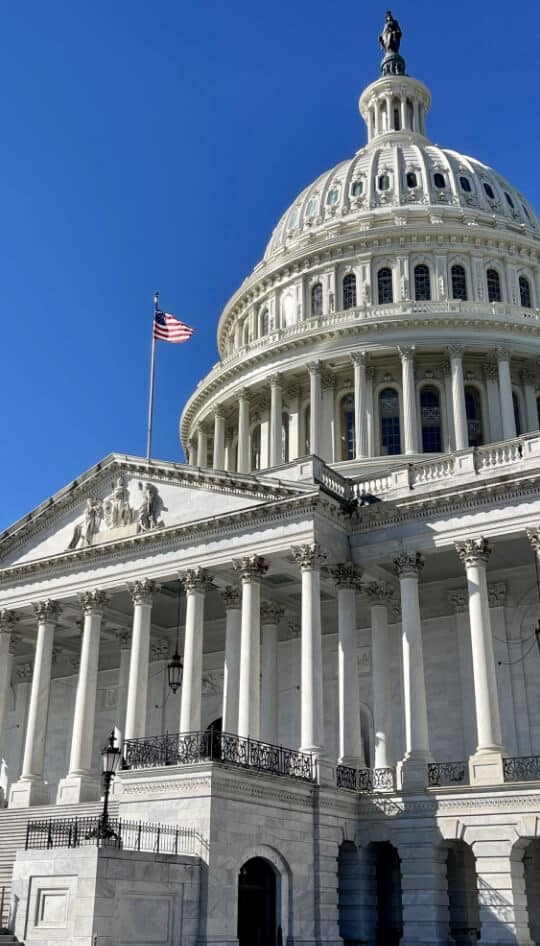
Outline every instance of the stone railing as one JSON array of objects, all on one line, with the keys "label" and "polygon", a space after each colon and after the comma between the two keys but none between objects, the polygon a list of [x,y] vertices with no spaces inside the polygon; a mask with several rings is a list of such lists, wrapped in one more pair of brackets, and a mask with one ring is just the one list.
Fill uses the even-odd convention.
[{"label": "stone railing", "polygon": [[350,481],[343,477],[328,466],[323,461],[318,458],[314,458],[313,463],[313,478],[329,492],[346,501],[353,498],[351,488]]}]

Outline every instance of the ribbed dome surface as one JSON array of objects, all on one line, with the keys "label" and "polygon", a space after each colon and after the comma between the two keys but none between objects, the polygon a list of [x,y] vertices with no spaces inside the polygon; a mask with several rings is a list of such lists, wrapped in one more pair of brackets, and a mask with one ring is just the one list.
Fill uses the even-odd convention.
[{"label": "ribbed dome surface", "polygon": [[301,244],[312,234],[320,236],[325,230],[332,231],[341,222],[348,225],[357,221],[360,229],[374,227],[387,221],[389,212],[394,216],[404,213],[406,223],[417,215],[435,208],[438,214],[473,224],[475,213],[482,216],[489,215],[497,225],[529,232],[540,239],[540,221],[530,204],[497,172],[475,159],[433,144],[423,136],[397,132],[388,134],[362,149],[351,159],[344,161],[322,175],[302,192],[281,218],[266,249],[264,258],[267,262],[275,255]]}]

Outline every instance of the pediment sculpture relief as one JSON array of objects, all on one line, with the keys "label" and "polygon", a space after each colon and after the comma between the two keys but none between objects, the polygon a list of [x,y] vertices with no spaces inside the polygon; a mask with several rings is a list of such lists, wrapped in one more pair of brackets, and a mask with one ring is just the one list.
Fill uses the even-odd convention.
[{"label": "pediment sculpture relief", "polygon": [[111,541],[116,538],[122,538],[164,527],[162,515],[166,508],[156,486],[150,482],[139,482],[138,486],[142,494],[142,500],[137,509],[130,505],[130,496],[124,480],[120,475],[111,486],[111,494],[103,500],[88,498],[82,520],[76,524],[67,550],[74,550],[89,547],[101,541]]}]

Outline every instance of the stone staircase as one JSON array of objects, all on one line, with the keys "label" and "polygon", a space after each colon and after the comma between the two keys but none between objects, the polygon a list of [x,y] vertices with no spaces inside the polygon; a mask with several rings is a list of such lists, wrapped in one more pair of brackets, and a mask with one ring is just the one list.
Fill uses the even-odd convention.
[{"label": "stone staircase", "polygon": [[[51,805],[17,809],[0,809],[0,946],[19,941],[4,930],[8,919],[11,894],[11,884],[13,867],[17,850],[24,849],[25,845],[27,825],[28,821],[39,820],[98,816],[102,809],[101,801],[74,805]],[[109,807],[111,818],[118,815],[118,805],[112,802]]]}]

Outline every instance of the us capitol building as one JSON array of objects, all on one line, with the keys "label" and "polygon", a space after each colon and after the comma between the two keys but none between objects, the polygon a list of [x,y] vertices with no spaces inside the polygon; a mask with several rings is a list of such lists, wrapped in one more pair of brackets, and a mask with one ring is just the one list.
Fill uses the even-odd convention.
[{"label": "us capitol building", "polygon": [[[540,588],[540,220],[523,195],[490,166],[432,143],[426,133],[431,94],[422,82],[406,75],[399,25],[389,12],[382,34],[382,74],[359,97],[368,143],[304,189],[277,224],[261,261],[226,305],[218,325],[219,362],[199,384],[181,415],[180,434],[187,465],[112,454],[0,535],[0,895],[4,941],[34,944],[212,946],[483,946],[540,945]],[[111,729],[116,733],[104,758],[109,809],[103,815],[100,755]]]}]

